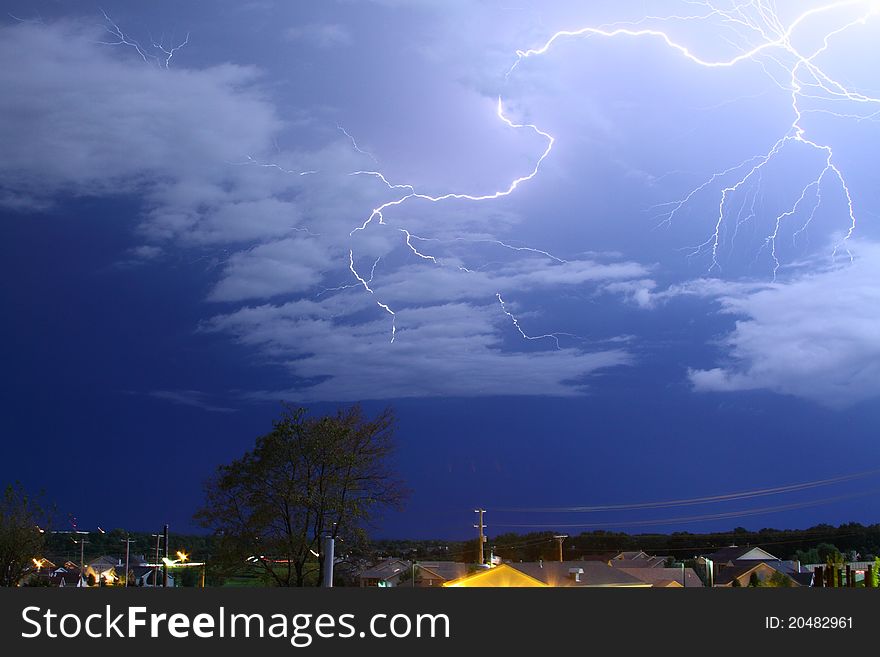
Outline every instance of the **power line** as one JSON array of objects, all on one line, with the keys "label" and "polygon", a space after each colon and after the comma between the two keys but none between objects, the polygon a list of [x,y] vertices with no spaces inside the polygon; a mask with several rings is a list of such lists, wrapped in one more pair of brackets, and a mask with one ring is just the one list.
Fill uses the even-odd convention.
[{"label": "power line", "polygon": [[500,512],[535,513],[578,513],[659,508],[665,508],[706,504],[733,501],[758,497],[794,492],[856,480],[880,474],[880,468],[836,477],[781,486],[700,497],[662,501],[584,506],[552,507],[498,508],[492,510]]},{"label": "power line", "polygon": [[591,527],[614,527],[664,525],[692,522],[738,518],[816,506],[873,494],[879,491],[875,489],[864,492],[827,498],[805,502],[746,510],[740,511],[650,520],[637,520],[595,523],[542,523],[538,524],[516,523],[497,523],[495,526],[524,528],[547,529]]}]

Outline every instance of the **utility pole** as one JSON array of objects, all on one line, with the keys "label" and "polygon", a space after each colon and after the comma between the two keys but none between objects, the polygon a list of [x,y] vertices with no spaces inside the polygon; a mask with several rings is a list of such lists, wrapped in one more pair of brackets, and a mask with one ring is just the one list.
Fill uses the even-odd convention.
[{"label": "utility pole", "polygon": [[85,572],[84,555],[84,544],[90,542],[82,538],[77,541],[80,545],[80,579],[82,580],[84,576]]},{"label": "utility pole", "polygon": [[559,562],[563,562],[563,542],[569,535],[560,534],[558,535],[554,535],[554,539],[558,541],[558,546]]},{"label": "utility pole", "polygon": [[169,527],[166,523],[163,530],[164,542],[164,546],[165,560],[163,566],[163,587],[168,587],[168,566],[169,544]]},{"label": "utility pole", "polygon": [[153,580],[153,586],[156,587],[158,586],[158,571],[159,557],[160,539],[162,535],[158,533],[150,535],[156,538],[155,559],[154,563]]},{"label": "utility pole", "polygon": [[486,527],[483,521],[483,514],[486,513],[485,509],[480,508],[473,510],[478,516],[478,523],[473,527],[478,529],[478,540],[479,562],[481,566],[484,562],[484,544],[487,540],[484,531]]},{"label": "utility pole", "polygon": [[129,560],[130,544],[134,541],[127,536],[126,539],[120,540],[126,544],[125,561],[125,587],[127,588],[129,585]]}]

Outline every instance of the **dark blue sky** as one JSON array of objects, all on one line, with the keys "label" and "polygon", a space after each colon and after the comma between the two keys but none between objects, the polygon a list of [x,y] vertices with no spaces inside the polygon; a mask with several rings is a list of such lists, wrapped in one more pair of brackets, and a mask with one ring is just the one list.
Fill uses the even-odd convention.
[{"label": "dark blue sky", "polygon": [[[321,413],[361,400],[370,413],[390,404],[399,417],[397,468],[414,493],[404,511],[387,515],[375,530],[380,536],[469,537],[474,507],[486,507],[490,534],[531,525],[673,531],[878,521],[877,476],[733,502],[611,513],[514,512],[511,508],[549,508],[675,500],[778,487],[870,470],[876,461],[880,387],[880,242],[876,223],[877,71],[866,65],[880,19],[868,1],[811,15],[803,3],[779,3],[779,25],[769,24],[752,5],[732,25],[723,15],[676,3],[582,3],[382,2],[229,3],[226,12],[156,4],[135,11],[125,3],[68,3],[5,3],[0,111],[0,215],[3,223],[0,349],[3,365],[3,479],[40,489],[83,526],[191,530],[204,479],[270,429],[284,398]],[[558,29],[592,29],[541,49]],[[848,25],[846,32],[821,50],[825,33]],[[730,513],[734,516],[691,523],[687,517]],[[701,16],[685,21],[656,18],[685,12]],[[452,191],[471,198],[433,200]]]}]

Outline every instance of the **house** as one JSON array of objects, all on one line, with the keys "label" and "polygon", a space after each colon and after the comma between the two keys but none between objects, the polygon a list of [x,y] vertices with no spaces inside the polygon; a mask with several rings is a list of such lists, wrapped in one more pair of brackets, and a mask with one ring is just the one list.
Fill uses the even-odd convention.
[{"label": "house", "polygon": [[[744,546],[730,546],[716,551],[710,554],[700,556],[697,560],[698,564],[704,566],[709,586],[733,586],[733,580],[741,580],[746,573],[746,585],[751,577],[751,573],[755,572],[759,580],[771,576],[773,571],[777,571],[790,577],[796,585],[801,586],[807,579],[812,580],[812,575],[808,578],[801,571],[799,562],[782,560],[759,547]],[[766,567],[758,568],[758,564],[764,564]]]},{"label": "house", "polygon": [[634,567],[616,566],[612,561],[612,566],[654,587],[682,587],[691,588],[704,586],[702,581],[692,568],[684,568],[648,567],[644,566]]},{"label": "house", "polygon": [[609,562],[621,553],[617,552],[599,552],[597,553],[582,554],[580,558],[581,561],[601,562],[605,563]]},{"label": "house", "polygon": [[391,587],[398,586],[403,578],[411,576],[412,562],[393,558],[388,558],[361,572],[359,577],[360,587]]},{"label": "house", "polygon": [[611,565],[630,567],[640,567],[651,568],[664,567],[669,558],[666,556],[653,556],[640,550],[636,551],[608,552],[603,552],[591,554],[585,554],[581,556],[581,561],[602,562]]},{"label": "house", "polygon": [[[87,578],[91,578],[93,581],[102,585],[112,584],[120,577],[117,573],[117,566],[121,566],[119,559],[104,555],[89,562],[86,566],[84,571]],[[124,571],[124,566],[118,569],[120,574]]]},{"label": "house", "polygon": [[620,568],[616,568],[604,563],[568,561],[558,562],[539,562],[529,563],[512,563],[511,566],[553,587],[648,587],[652,585],[632,575]]},{"label": "house", "polygon": [[736,565],[723,568],[717,576],[714,585],[716,587],[729,587],[736,586],[747,587],[754,578],[761,582],[769,579],[775,575],[781,575],[787,578],[791,587],[802,586],[812,586],[813,574],[808,572],[802,573],[796,573],[789,570],[782,564],[785,562],[775,561],[746,560]]},{"label": "house", "polygon": [[716,567],[731,566],[740,561],[760,561],[764,560],[775,561],[779,561],[779,558],[771,554],[759,547],[751,547],[747,546],[743,547],[732,545],[701,557],[702,559],[711,560]]},{"label": "house", "polygon": [[419,587],[437,587],[442,586],[445,582],[461,578],[467,574],[468,567],[466,563],[437,561],[421,561],[415,563],[415,585]]},{"label": "house", "polygon": [[83,587],[87,586],[87,582],[81,573],[80,569],[68,561],[64,566],[57,567],[52,570],[49,575],[49,579],[51,586],[60,587]]},{"label": "house", "polygon": [[620,566],[630,568],[664,568],[670,557],[665,556],[653,556],[641,551],[629,551],[625,552],[621,552],[614,556],[608,563],[613,566]]},{"label": "house", "polygon": [[[152,566],[144,565],[129,566],[129,575],[132,586],[144,587],[161,586],[163,582],[163,578],[161,569]],[[171,585],[172,581],[171,574],[169,574],[169,584]]]},{"label": "house", "polygon": [[468,588],[491,587],[495,588],[548,587],[546,583],[512,567],[511,564],[503,564],[494,568],[483,568],[473,573],[457,579],[446,582],[441,586],[445,587]]},{"label": "house", "polygon": [[78,572],[74,573],[56,573],[52,575],[50,579],[52,586],[63,587],[74,587],[79,588],[88,586],[86,580],[82,578]]},{"label": "house", "polygon": [[506,563],[494,568],[481,570],[475,573],[444,583],[444,587],[602,587],[647,588],[651,585],[620,569],[610,567],[606,563],[598,562],[569,561],[565,562],[539,562]]}]

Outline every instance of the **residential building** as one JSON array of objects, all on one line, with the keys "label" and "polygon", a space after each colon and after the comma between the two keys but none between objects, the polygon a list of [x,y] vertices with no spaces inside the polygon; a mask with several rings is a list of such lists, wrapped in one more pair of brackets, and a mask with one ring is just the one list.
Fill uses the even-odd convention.
[{"label": "residential building", "polygon": [[359,573],[359,581],[361,587],[394,587],[399,585],[402,579],[408,577],[412,577],[412,562],[394,558],[388,558]]}]

